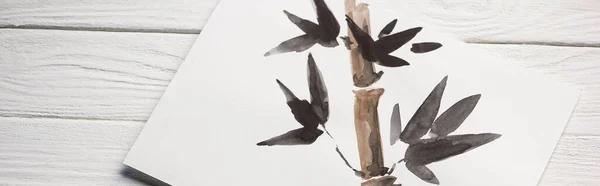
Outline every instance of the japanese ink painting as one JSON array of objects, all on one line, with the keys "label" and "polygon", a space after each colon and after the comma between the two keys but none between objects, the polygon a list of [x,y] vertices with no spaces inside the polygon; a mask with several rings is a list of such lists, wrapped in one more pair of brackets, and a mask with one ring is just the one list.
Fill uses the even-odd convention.
[{"label": "japanese ink painting", "polygon": [[516,62],[498,58],[486,51],[439,33],[416,17],[397,12],[383,2],[370,4],[363,2],[323,0],[284,1],[272,0],[222,0],[217,7],[173,79],[125,160],[125,164],[172,185],[284,185],[288,186],[333,185],[425,186],[429,185],[496,186],[515,185],[535,186],[577,101],[579,90],[516,66]]}]

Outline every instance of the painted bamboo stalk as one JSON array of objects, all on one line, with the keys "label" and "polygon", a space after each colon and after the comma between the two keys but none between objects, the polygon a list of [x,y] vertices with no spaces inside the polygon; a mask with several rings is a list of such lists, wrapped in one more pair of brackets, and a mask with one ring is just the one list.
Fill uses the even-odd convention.
[{"label": "painted bamboo stalk", "polygon": [[355,95],[354,109],[355,127],[359,154],[361,167],[361,170],[364,174],[363,179],[368,179],[385,174],[387,170],[384,165],[382,146],[377,107],[381,96],[384,92],[384,88],[377,88],[373,89],[362,89],[353,91]]},{"label": "painted bamboo stalk", "polygon": [[[396,179],[394,176],[385,176],[373,179],[371,178],[383,175],[389,170],[384,167],[383,152],[380,131],[378,112],[378,106],[379,100],[384,92],[384,88],[375,88],[373,89],[364,89],[354,90],[355,98],[354,108],[355,128],[361,167],[361,171],[364,173],[362,178],[369,181],[362,182],[361,186],[391,186]],[[376,73],[373,63],[365,60],[360,55],[357,42],[348,27],[348,40],[352,43],[349,48],[350,52],[351,68],[354,86],[361,88],[368,87],[378,81],[383,74],[382,70]],[[356,22],[366,32],[370,34],[370,13],[367,4],[361,3],[357,5],[355,0],[345,0],[345,8],[346,14]]]},{"label": "painted bamboo stalk", "polygon": [[385,176],[384,176],[366,181],[361,184],[361,186],[401,186],[401,184],[394,184],[397,178],[393,176],[387,175]]},{"label": "painted bamboo stalk", "polygon": [[[350,47],[351,69],[354,86],[363,88],[371,85],[379,80],[383,74],[383,71],[376,72],[373,63],[366,61],[361,57],[357,47],[356,41],[348,27],[348,35],[349,39],[352,43]],[[364,3],[361,3],[357,5],[355,0],[345,0],[345,8],[346,14],[350,17],[365,31],[370,34],[370,21],[368,5]]]}]

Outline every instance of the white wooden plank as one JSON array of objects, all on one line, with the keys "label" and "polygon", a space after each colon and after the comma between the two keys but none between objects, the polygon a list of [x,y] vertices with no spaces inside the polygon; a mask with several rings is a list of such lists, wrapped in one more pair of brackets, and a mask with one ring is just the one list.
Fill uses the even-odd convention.
[{"label": "white wooden plank", "polygon": [[[120,173],[123,166],[121,162],[141,130],[143,123],[134,121],[103,121],[33,118],[20,118],[0,117],[0,171],[0,185],[12,185],[16,184],[29,185],[141,185],[138,181],[125,177]],[[588,185],[598,185],[600,181],[600,164],[600,154],[596,153],[600,150],[600,136],[586,136],[564,135],[561,140],[541,181],[541,186]]]},{"label": "white wooden plank", "polygon": [[[145,121],[148,117],[195,39],[196,35],[124,33],[42,30],[0,30],[0,77],[0,116],[62,118],[98,120],[126,120]],[[495,45],[477,44],[476,46],[486,48],[494,54],[508,59],[523,61],[522,66],[546,73],[574,84],[584,91],[574,114],[566,130],[567,133],[578,134],[600,135],[600,75],[599,71],[600,48],[535,46],[527,45]]]},{"label": "white wooden plank", "polygon": [[[382,6],[391,11],[398,11],[421,20],[439,31],[449,32],[466,41],[473,42],[518,43],[532,43],[558,45],[600,46],[600,10],[600,0],[490,0],[486,1],[474,0],[431,0],[409,1],[387,0],[364,0],[374,6]],[[219,0],[160,0],[156,1],[150,0],[125,1],[119,0],[92,1],[78,0],[72,1],[50,0],[2,0],[0,4],[0,28],[42,28],[121,31],[198,33],[202,28]]]},{"label": "white wooden plank", "polygon": [[186,0],[136,0],[132,1],[112,0],[95,1],[79,0],[70,1],[54,0],[2,0],[0,3],[0,28],[44,28],[57,29],[80,30],[123,31],[158,32],[193,33],[198,33],[209,17],[219,0],[196,0],[192,1]]},{"label": "white wooden plank", "polygon": [[[539,184],[541,186],[583,186],[600,185],[600,165],[597,163],[600,159],[599,149],[600,139],[598,136],[585,136],[563,135],[558,144]],[[517,170],[519,167],[515,167]],[[515,185],[519,185],[517,182]]]},{"label": "white wooden plank", "polygon": [[26,185],[143,185],[137,181],[123,176],[120,173],[124,166],[121,162],[144,125],[140,122],[124,121],[103,121],[51,119],[32,119],[0,117],[0,168],[0,185],[13,185],[17,184]]},{"label": "white wooden plank", "polygon": [[14,30],[0,30],[0,100],[0,116],[100,119],[135,120],[143,120],[147,118],[193,43],[196,35],[131,33],[121,33],[74,31]]}]

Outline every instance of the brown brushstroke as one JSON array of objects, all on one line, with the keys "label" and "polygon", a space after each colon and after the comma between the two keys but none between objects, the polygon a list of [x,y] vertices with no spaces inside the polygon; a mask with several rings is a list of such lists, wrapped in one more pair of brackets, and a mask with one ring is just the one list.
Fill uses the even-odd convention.
[{"label": "brown brushstroke", "polygon": [[378,115],[377,106],[378,108],[379,99],[384,92],[384,88],[377,88],[373,89],[368,89],[354,90],[355,98],[354,108],[355,126],[361,167],[361,171],[365,173],[363,179],[369,179],[376,176],[384,175],[387,170],[384,166],[382,147]]},{"label": "brown brushstroke", "polygon": [[[352,43],[350,46],[350,53],[352,74],[354,86],[359,87],[367,87],[373,84],[379,80],[383,74],[383,70],[375,73],[375,69],[373,63],[365,60],[361,57],[357,46],[358,46],[356,41],[350,30],[348,28],[348,35],[349,39]],[[355,0],[345,0],[345,8],[346,14],[350,17],[362,28],[370,28],[370,19],[368,5],[364,3],[361,3],[357,5]],[[371,29],[364,30],[369,34]]]},{"label": "brown brushstroke", "polygon": [[383,176],[378,178],[369,180],[362,183],[361,186],[401,186],[401,184],[394,184],[394,183],[397,178],[393,176],[389,175],[385,176]]}]

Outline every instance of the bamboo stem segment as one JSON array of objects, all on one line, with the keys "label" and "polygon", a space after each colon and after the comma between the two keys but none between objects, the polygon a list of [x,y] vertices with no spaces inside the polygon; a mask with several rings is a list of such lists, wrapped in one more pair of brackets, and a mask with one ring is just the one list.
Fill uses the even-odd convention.
[{"label": "bamboo stem segment", "polygon": [[[350,53],[352,70],[352,74],[354,86],[359,87],[367,87],[373,84],[379,80],[383,74],[383,70],[375,73],[375,69],[373,63],[365,60],[361,57],[358,49],[356,40],[348,27],[348,35],[349,39],[352,43],[350,46]],[[355,21],[355,23],[368,33],[370,34],[370,21],[368,5],[364,3],[356,4],[355,0],[345,0],[345,10],[347,15]]]},{"label": "bamboo stem segment", "polygon": [[355,127],[357,139],[360,161],[361,167],[361,171],[365,173],[363,179],[368,179],[385,174],[387,170],[384,166],[383,154],[378,115],[378,109],[377,109],[380,97],[384,92],[384,88],[376,88],[374,89],[366,89],[354,90],[355,98],[354,107]]},{"label": "bamboo stem segment", "polygon": [[[392,186],[397,177],[392,176],[382,176],[389,170],[384,167],[383,152],[380,131],[378,112],[378,106],[379,100],[384,92],[384,88],[375,88],[373,89],[362,89],[353,91],[355,95],[354,111],[355,125],[361,169],[364,174],[363,179],[368,180],[360,185],[363,186]],[[364,60],[360,54],[356,40],[348,27],[348,38],[351,43],[349,47],[350,51],[351,67],[354,86],[361,88],[369,87],[380,79],[383,74],[382,70],[376,73],[373,63],[368,61]],[[347,15],[360,27],[367,33],[371,35],[370,20],[370,13],[367,4],[363,3],[356,5],[356,0],[345,0],[345,10]],[[375,179],[370,178],[381,176]]]},{"label": "bamboo stem segment", "polygon": [[383,176],[378,178],[369,180],[362,183],[361,186],[401,186],[401,184],[397,185],[394,184],[397,178],[393,176],[387,175],[388,176]]}]

